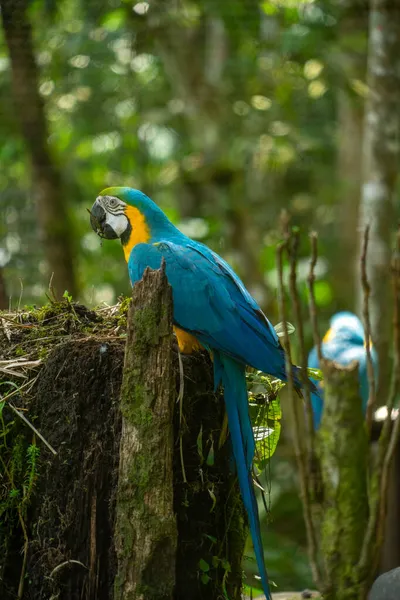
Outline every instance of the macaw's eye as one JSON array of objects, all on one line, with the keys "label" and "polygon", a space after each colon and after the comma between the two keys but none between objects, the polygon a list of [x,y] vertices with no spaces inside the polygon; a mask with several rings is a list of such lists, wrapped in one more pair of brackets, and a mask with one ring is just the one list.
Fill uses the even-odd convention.
[{"label": "macaw's eye", "polygon": [[109,201],[109,203],[110,207],[115,208],[118,204],[118,199],[113,197],[111,197]]}]

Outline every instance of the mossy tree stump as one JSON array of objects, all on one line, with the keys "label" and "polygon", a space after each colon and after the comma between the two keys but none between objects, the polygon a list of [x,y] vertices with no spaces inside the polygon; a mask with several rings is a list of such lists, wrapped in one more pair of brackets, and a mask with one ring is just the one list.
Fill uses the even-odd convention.
[{"label": "mossy tree stump", "polygon": [[146,269],[142,280],[134,286],[131,308],[129,312],[127,339],[121,397],[122,427],[116,512],[115,542],[118,562],[118,570],[115,582],[115,600],[136,600],[148,598],[172,600],[174,591],[177,538],[177,529],[173,506],[173,415],[175,400],[175,385],[172,361],[172,294],[163,268],[157,271]]},{"label": "mossy tree stump", "polygon": [[[142,282],[134,290],[130,328],[133,345],[128,344],[123,373],[126,323],[126,304],[97,313],[67,301],[34,311],[6,315],[0,335],[0,358],[26,357],[30,360],[40,358],[42,362],[29,376],[34,383],[28,394],[21,389],[12,399],[58,453],[54,457],[37,438],[40,453],[34,493],[26,512],[25,522],[29,541],[22,599],[29,600],[104,600],[135,598],[172,598],[176,600],[217,600],[226,592],[232,600],[241,598],[242,570],[241,565],[246,534],[245,520],[236,479],[232,473],[229,440],[219,450],[219,440],[224,413],[223,397],[213,391],[212,364],[206,352],[183,357],[184,395],[181,414],[179,402],[180,376],[176,344],[172,337],[171,306],[165,275],[150,273],[159,282],[155,289]],[[0,556],[0,597],[5,600],[17,598],[26,539],[16,519],[13,527],[5,528],[7,552]],[[32,442],[32,431],[17,419],[19,436],[23,433],[26,445]],[[5,406],[4,416],[9,422],[14,416]],[[121,412],[124,419],[124,435],[121,439]],[[3,376],[2,383],[12,380],[12,376]],[[159,429],[151,429],[158,418]]]},{"label": "mossy tree stump", "polygon": [[320,542],[324,584],[323,595],[326,600],[362,599],[365,586],[357,566],[360,557],[362,543],[368,523],[368,501],[367,484],[368,442],[359,390],[358,363],[354,361],[347,367],[340,367],[331,361],[323,360],[320,365],[324,376],[324,410],[320,428],[316,438],[322,483],[321,530]]}]

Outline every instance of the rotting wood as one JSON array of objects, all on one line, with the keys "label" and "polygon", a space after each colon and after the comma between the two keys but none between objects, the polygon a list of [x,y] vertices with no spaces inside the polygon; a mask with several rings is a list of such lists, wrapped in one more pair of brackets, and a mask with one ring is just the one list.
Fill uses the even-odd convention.
[{"label": "rotting wood", "polygon": [[[92,311],[77,303],[52,303],[36,310],[19,313],[0,313],[0,318],[9,325],[9,336],[0,329],[0,359],[15,362],[14,369],[25,370],[18,360],[40,361],[35,369],[25,371],[29,379],[15,388],[4,384],[11,376],[0,373],[6,395],[29,419],[58,453],[55,457],[40,439],[36,439],[40,452],[35,490],[29,506],[28,525],[29,549],[23,600],[48,600],[52,597],[61,600],[113,600],[117,561],[114,547],[115,501],[118,473],[121,420],[119,404],[125,343],[127,300],[116,306]],[[243,577],[242,560],[247,529],[240,493],[232,466],[229,438],[222,448],[217,447],[225,411],[222,393],[213,391],[212,363],[206,351],[183,356],[184,396],[181,421],[178,403],[174,402],[174,463],[173,467],[174,487],[173,508],[177,518],[178,540],[176,559],[174,600],[187,600],[189,590],[191,600],[218,600],[226,592],[231,600],[240,600]],[[0,599],[15,599],[20,578],[24,540],[20,526],[7,530],[8,552],[0,554]],[[32,439],[32,430],[17,417],[14,436],[6,439],[11,449],[21,433],[27,445]],[[176,342],[173,342],[172,365],[175,400],[178,396],[180,378]],[[183,477],[179,442],[181,438],[186,481]],[[4,417],[13,418],[13,411],[5,409]],[[8,496],[9,488],[2,488],[2,499]],[[248,571],[246,581],[254,583]]]},{"label": "rotting wood", "polygon": [[157,271],[146,270],[141,281],[134,286],[132,296],[132,305],[129,311],[127,338],[121,396],[122,428],[116,511],[115,542],[118,564],[114,594],[115,600],[133,600],[172,599],[175,582],[175,569],[177,538],[177,529],[173,506],[173,417],[175,394],[175,380],[172,364],[172,294],[163,268]]}]

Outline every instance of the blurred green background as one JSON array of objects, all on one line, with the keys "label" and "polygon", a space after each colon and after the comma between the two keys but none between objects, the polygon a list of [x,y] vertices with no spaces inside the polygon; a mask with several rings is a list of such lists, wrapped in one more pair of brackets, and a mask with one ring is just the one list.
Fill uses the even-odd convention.
[{"label": "blurred green background", "polygon": [[[185,0],[137,2],[116,0],[15,0],[22,6],[27,5],[23,27],[31,27],[32,45],[23,43],[16,63],[23,81],[14,83],[5,31],[0,31],[0,278],[0,296],[3,308],[44,303],[54,267],[56,292],[68,289],[73,298],[87,304],[114,303],[119,295],[129,293],[128,278],[120,243],[101,243],[89,226],[87,211],[102,188],[124,184],[143,190],[157,202],[182,231],[212,247],[231,263],[272,321],[277,324],[275,249],[280,236],[279,220],[282,209],[287,209],[302,235],[299,280],[305,295],[309,248],[308,232],[318,230],[320,258],[317,267],[316,295],[323,328],[332,312],[355,307],[354,263],[357,252],[357,228],[361,163],[363,109],[366,93],[367,11],[357,2],[298,0]],[[265,528],[266,565],[280,590],[301,589],[312,585],[305,547],[305,536],[290,439],[287,435],[270,465],[272,522]],[[60,233],[55,242],[61,252],[70,244],[61,279],[57,279],[57,248],[47,243],[49,220]],[[31,77],[22,76],[30,70],[33,54],[39,70]],[[306,337],[311,347],[311,330],[306,322]],[[249,560],[245,568],[252,573],[254,564]]]}]

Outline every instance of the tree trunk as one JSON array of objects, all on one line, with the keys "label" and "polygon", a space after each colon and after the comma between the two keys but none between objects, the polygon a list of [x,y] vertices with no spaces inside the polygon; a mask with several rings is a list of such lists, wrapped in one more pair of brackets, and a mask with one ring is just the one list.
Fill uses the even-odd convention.
[{"label": "tree trunk", "polygon": [[0,267],[0,310],[8,309],[9,305],[9,297],[8,299],[4,276],[4,272],[2,267]]},{"label": "tree trunk", "polygon": [[38,91],[38,71],[35,61],[31,27],[27,15],[27,0],[0,0],[3,27],[11,62],[13,96],[32,168],[32,181],[43,245],[53,288],[57,296],[61,298],[65,289],[74,296],[77,290],[73,262],[72,239],[72,230],[69,223],[67,207],[63,194],[60,171],[48,144],[48,133],[43,102]]},{"label": "tree trunk", "polygon": [[[356,79],[364,83],[366,72],[366,47],[361,42],[364,38],[368,23],[368,1],[348,0],[341,3],[341,14],[338,29],[339,56],[343,70],[344,80],[337,93],[338,115],[338,159],[337,163],[339,186],[336,232],[338,243],[338,258],[334,266],[335,299],[341,308],[356,309],[356,292],[359,275],[357,231],[358,224],[362,176],[362,171],[363,109],[363,98],[356,94],[351,85]],[[355,38],[358,42],[355,49]]]},{"label": "tree trunk", "polygon": [[[366,225],[370,225],[370,239],[367,264],[368,276],[371,287],[371,317],[372,337],[377,349],[379,360],[379,379],[378,400],[383,404],[386,400],[390,376],[390,350],[391,328],[387,315],[391,307],[390,270],[394,216],[394,195],[398,169],[399,149],[399,122],[400,114],[398,105],[400,93],[400,0],[371,0],[369,27],[368,73],[367,81],[369,90],[365,112],[363,155],[363,179],[361,197],[360,231],[363,231]],[[362,301],[362,289],[360,291],[360,306]]]},{"label": "tree trunk", "polygon": [[172,600],[175,584],[175,572],[177,537],[177,529],[173,506],[173,413],[175,402],[175,385],[172,364],[172,293],[163,268],[158,271],[146,270],[141,281],[134,286],[132,304],[129,312],[127,342],[121,396],[122,427],[116,513],[115,540],[118,562],[118,568],[115,584],[114,600],[151,600],[159,599]]}]

